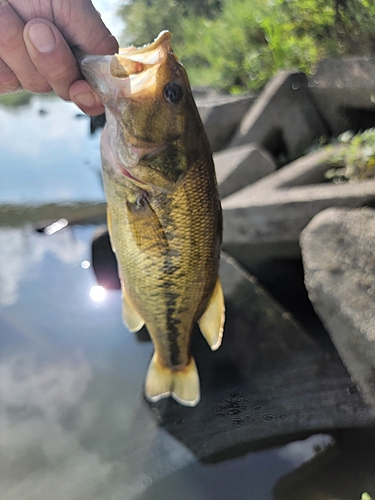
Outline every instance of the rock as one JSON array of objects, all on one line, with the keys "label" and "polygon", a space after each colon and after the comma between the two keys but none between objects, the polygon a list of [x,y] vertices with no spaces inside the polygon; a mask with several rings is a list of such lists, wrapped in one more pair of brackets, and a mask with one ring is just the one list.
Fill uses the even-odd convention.
[{"label": "rock", "polygon": [[322,135],[326,135],[327,131],[311,99],[305,75],[300,73],[281,71],[267,86],[255,103],[245,115],[238,130],[229,146],[232,147],[254,142],[262,146],[276,156],[282,153],[286,153],[287,157],[292,160],[302,155],[308,147]]},{"label": "rock", "polygon": [[335,444],[331,444],[325,449],[317,451],[314,458],[278,480],[274,488],[272,497],[276,500],[312,500],[325,499],[346,500],[359,499],[365,500],[365,496],[361,494],[366,490],[374,499],[375,489],[375,477],[374,473],[375,463],[375,457],[374,453],[375,439],[373,430],[367,429],[363,430],[346,431],[337,435]]},{"label": "rock", "polygon": [[375,316],[374,312],[375,296],[375,260],[374,256],[375,240],[375,211],[367,208],[362,210],[330,209],[326,210],[315,217],[302,233],[301,242],[307,287],[311,301],[326,327],[344,363],[353,379],[360,387],[368,403],[375,407]]},{"label": "rock", "polygon": [[329,207],[349,207],[356,208],[375,201],[375,180],[352,183],[336,184],[324,181],[324,173],[327,169],[327,159],[345,145],[340,145],[335,147],[327,147],[299,159],[245,188],[225,198],[222,203],[224,224],[223,249],[232,255],[244,265],[251,269],[254,262],[268,258],[295,258],[300,256],[299,237],[302,230],[317,213]]},{"label": "rock", "polygon": [[209,94],[200,99],[197,95],[196,102],[212,151],[215,152],[224,149],[234,134],[246,112],[255,100],[255,96],[252,94],[237,96],[216,94],[213,96]]},{"label": "rock", "polygon": [[93,270],[97,281],[99,285],[108,290],[115,290],[121,288],[116,257],[112,250],[108,231],[107,231],[106,226],[103,226],[94,234],[91,246],[91,261]]},{"label": "rock", "polygon": [[256,181],[272,172],[276,169],[276,164],[267,152],[254,144],[251,144],[227,149],[223,151],[215,153],[213,157],[215,165],[217,179],[219,186],[219,194],[221,198],[225,197]]},{"label": "rock", "polygon": [[[200,374],[202,397],[200,402],[194,409],[183,407],[170,398],[149,405],[160,425],[192,451],[200,461],[213,462],[244,454],[250,451],[289,442],[293,439],[328,429],[355,427],[368,424],[373,421],[374,413],[365,405],[334,350],[324,351],[310,338],[288,312],[279,306],[258,283],[256,279],[243,271],[232,258],[224,255],[221,261],[220,274],[226,301],[227,315],[223,343],[219,350],[211,352],[199,331],[195,332],[192,349]],[[331,410],[340,407],[340,412]]]},{"label": "rock", "polygon": [[90,134],[93,135],[96,131],[101,129],[104,127],[106,120],[105,114],[101,114],[101,115],[90,117]]},{"label": "rock", "polygon": [[320,113],[332,134],[337,135],[347,130],[359,131],[375,126],[375,57],[368,58],[364,57],[356,58],[352,57],[343,59],[326,59],[319,63],[315,74],[309,81],[309,89]]}]

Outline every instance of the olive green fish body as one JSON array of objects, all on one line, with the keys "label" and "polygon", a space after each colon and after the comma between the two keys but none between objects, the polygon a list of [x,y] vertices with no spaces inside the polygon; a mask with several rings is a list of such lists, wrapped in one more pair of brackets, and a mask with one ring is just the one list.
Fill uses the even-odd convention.
[{"label": "olive green fish body", "polygon": [[224,302],[218,272],[222,219],[214,168],[209,146],[191,91],[185,70],[172,51],[169,32],[163,32],[153,43],[140,49],[128,48],[113,56],[88,56],[81,63],[83,73],[102,98],[106,108],[107,123],[102,135],[101,144],[104,183],[107,201],[108,225],[112,245],[117,257],[122,284],[124,324],[133,332],[146,325],[156,350],[146,375],[145,394],[149,400],[156,401],[170,395],[183,405],[194,406],[200,399],[199,379],[195,363],[190,353],[191,335],[196,321],[211,348],[216,349],[220,346],[224,320]]},{"label": "olive green fish body", "polygon": [[126,295],[144,321],[152,338],[159,359],[166,367],[177,368],[185,366],[190,360],[190,339],[193,326],[205,310],[217,280],[221,227],[221,214],[212,162],[208,155],[197,160],[174,193],[149,194],[131,185],[119,189],[111,177],[104,178],[111,221],[111,236],[117,257]]}]

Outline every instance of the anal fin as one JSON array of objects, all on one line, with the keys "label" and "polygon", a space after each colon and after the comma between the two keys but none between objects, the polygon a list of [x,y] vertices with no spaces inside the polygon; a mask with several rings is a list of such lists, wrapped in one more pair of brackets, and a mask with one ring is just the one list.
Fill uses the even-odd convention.
[{"label": "anal fin", "polygon": [[127,329],[131,332],[137,332],[142,328],[145,323],[143,319],[136,310],[130,300],[127,294],[124,286],[122,281],[122,293],[123,297],[122,308],[122,313],[123,321]]},{"label": "anal fin", "polygon": [[147,372],[145,386],[145,394],[147,399],[152,402],[156,402],[164,398],[171,396],[179,403],[183,405],[192,407],[197,405],[200,399],[200,385],[198,373],[194,359],[192,358],[187,366],[179,370],[174,370],[164,366],[159,362],[155,353],[151,361]]},{"label": "anal fin", "polygon": [[215,287],[206,310],[197,322],[203,335],[212,350],[216,350],[220,347],[222,340],[225,316],[225,310],[224,297],[219,276],[218,278]]}]

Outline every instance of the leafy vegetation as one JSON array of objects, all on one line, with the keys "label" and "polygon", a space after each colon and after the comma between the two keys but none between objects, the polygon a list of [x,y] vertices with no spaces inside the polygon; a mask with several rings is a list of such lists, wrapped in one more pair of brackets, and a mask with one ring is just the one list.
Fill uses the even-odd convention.
[{"label": "leafy vegetation", "polygon": [[24,91],[25,92],[20,92],[11,94],[1,95],[0,98],[0,106],[9,107],[18,107],[23,106],[29,104],[30,101],[32,97],[32,94]]},{"label": "leafy vegetation", "polygon": [[346,132],[339,137],[339,142],[348,144],[347,148],[338,154],[331,157],[329,163],[333,166],[325,174],[326,178],[336,183],[345,182],[349,181],[353,182],[375,178],[375,128],[370,128],[359,134],[355,135],[350,132]]},{"label": "leafy vegetation", "polygon": [[142,45],[151,41],[163,29],[169,29],[173,36],[173,45],[176,53],[187,68],[193,85],[210,85],[235,92],[251,89],[259,89],[280,69],[298,69],[310,74],[318,60],[330,56],[339,56],[355,54],[368,55],[375,52],[375,3],[370,0],[171,0],[129,0],[118,10],[126,25],[123,40],[124,44]]}]

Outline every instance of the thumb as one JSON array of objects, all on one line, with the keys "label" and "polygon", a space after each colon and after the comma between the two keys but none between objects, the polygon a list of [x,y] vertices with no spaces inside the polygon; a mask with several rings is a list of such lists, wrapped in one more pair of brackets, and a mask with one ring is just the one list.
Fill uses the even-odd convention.
[{"label": "thumb", "polygon": [[85,53],[102,55],[113,54],[118,51],[118,42],[103,22],[100,15],[93,5],[90,0],[84,0],[80,1],[74,0],[67,0],[63,2],[56,0],[54,2],[55,14],[55,25],[57,26],[71,46],[76,46]]}]

